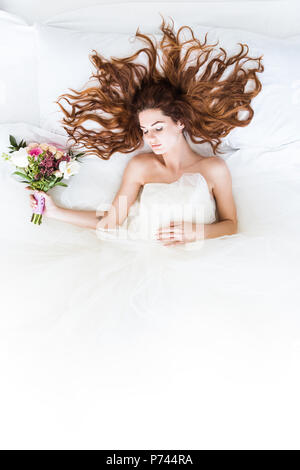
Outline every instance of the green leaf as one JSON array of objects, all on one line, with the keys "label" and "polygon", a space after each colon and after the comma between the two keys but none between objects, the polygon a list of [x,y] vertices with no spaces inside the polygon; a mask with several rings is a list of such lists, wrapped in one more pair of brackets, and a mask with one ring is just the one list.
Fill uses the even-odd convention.
[{"label": "green leaf", "polygon": [[9,135],[9,139],[11,144],[13,147],[17,147],[18,146],[15,138],[13,137],[15,136]]},{"label": "green leaf", "polygon": [[60,185],[66,187],[68,187],[68,185],[64,183],[58,182],[57,181],[56,185]]},{"label": "green leaf", "polygon": [[24,178],[28,180],[26,181],[29,181],[30,183],[31,180],[27,175],[21,172],[17,171],[16,171],[11,174],[15,174]]}]

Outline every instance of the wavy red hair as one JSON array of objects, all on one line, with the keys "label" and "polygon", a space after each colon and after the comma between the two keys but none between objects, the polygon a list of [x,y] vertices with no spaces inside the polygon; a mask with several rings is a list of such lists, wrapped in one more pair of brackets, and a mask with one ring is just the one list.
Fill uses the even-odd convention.
[{"label": "wavy red hair", "polygon": [[[134,37],[140,38],[146,45],[131,56],[123,58],[105,58],[95,50],[89,57],[97,72],[90,77],[96,80],[96,86],[90,84],[80,91],[69,89],[73,94],[68,93],[59,96],[57,103],[64,114],[61,123],[71,139],[77,144],[85,148],[86,154],[95,154],[103,159],[109,159],[114,152],[131,153],[143,145],[143,134],[139,126],[138,112],[148,109],[159,109],[176,123],[180,118],[185,125],[184,134],[188,134],[192,142],[199,143],[210,142],[215,155],[222,140],[233,128],[247,126],[253,118],[254,112],[250,104],[252,99],[260,92],[262,86],[256,74],[263,72],[262,57],[252,58],[247,55],[249,51],[248,45],[239,43],[242,51],[228,58],[226,51],[220,47],[221,52],[216,57],[209,57],[219,43],[207,45],[207,32],[203,43],[195,37],[192,29],[188,26],[181,26],[176,35],[174,31],[174,21],[170,27],[162,17],[161,31],[163,36],[159,42],[153,40],[147,35],[140,33],[138,28]],[[100,125],[100,130],[88,130],[82,125],[88,121],[93,121]],[[143,51],[148,56],[148,67],[136,60]],[[191,34],[191,39],[181,41],[180,34],[186,28]],[[242,67],[248,60],[255,61],[255,67],[248,70]],[[226,79],[221,79],[224,72],[231,66],[235,67]],[[66,100],[72,108],[69,112],[61,105],[60,100]],[[255,87],[250,91],[245,91],[246,84],[252,79]],[[249,112],[247,119],[240,120],[239,115],[240,110]],[[189,62],[192,53],[196,58]]]}]

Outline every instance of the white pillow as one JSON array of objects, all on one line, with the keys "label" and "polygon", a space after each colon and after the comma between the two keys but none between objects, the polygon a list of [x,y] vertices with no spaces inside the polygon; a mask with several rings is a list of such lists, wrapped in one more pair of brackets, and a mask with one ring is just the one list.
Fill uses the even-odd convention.
[{"label": "white pillow", "polygon": [[[262,146],[272,148],[300,139],[300,35],[289,39],[277,39],[258,34],[245,31],[220,28],[211,28],[190,24],[197,38],[203,38],[208,30],[208,43],[214,43],[219,40],[218,47],[223,47],[229,55],[240,52],[241,48],[237,43],[246,43],[249,47],[249,56],[254,58],[263,55],[262,63],[265,70],[257,75],[262,84],[262,91],[252,100],[251,105],[254,111],[254,115],[249,125],[244,127],[236,127],[222,141],[230,147],[236,149],[240,148]],[[251,61],[244,66],[251,68]]]},{"label": "white pillow", "polygon": [[101,4],[89,5],[71,10],[63,11],[52,16],[48,16],[45,22],[49,25],[73,30],[88,31],[133,33],[139,25],[143,32],[151,32],[156,31],[161,20],[160,13],[166,18],[172,17],[178,24],[183,25],[191,23],[226,28],[246,30],[281,38],[300,33],[299,20],[299,1],[287,1],[269,0],[265,1],[241,0],[202,0],[185,2],[176,0],[165,2],[146,1],[134,2],[125,2],[114,4],[110,2],[93,2]]},{"label": "white pillow", "polygon": [[1,112],[0,119],[0,123],[25,121],[34,125],[39,125],[39,110],[38,95],[37,72],[37,63],[35,47],[34,27],[26,25],[25,20],[0,10],[0,106]]},{"label": "white pillow", "polygon": [[[90,33],[67,30],[35,23],[35,28],[38,47],[39,100],[40,104],[40,126],[55,133],[67,135],[59,121],[64,116],[59,107],[55,102],[61,94],[72,93],[69,89],[79,90],[84,88],[90,77],[96,70],[89,59],[89,55],[94,49],[106,57],[114,56],[121,57],[133,54],[142,45],[140,41],[133,41],[133,35],[118,33]],[[60,102],[65,108],[69,110],[67,101]],[[141,54],[139,62],[145,60]]]},{"label": "white pillow", "polygon": [[[191,24],[196,36],[203,39],[205,32],[209,31],[208,38],[208,43],[214,43],[219,39],[219,45],[216,49],[214,54],[220,52],[219,47],[224,47],[229,55],[240,51],[239,42],[249,44],[249,55],[254,58],[263,55],[264,72],[257,74],[263,85],[262,91],[252,101],[254,116],[250,124],[245,127],[237,127],[223,140],[221,148],[237,148],[262,146],[273,148],[300,139],[300,99],[299,95],[300,65],[300,40],[283,40],[243,31],[219,28],[212,28]],[[95,49],[106,57],[114,56],[121,57],[131,54],[143,45],[137,38],[133,43],[134,31],[132,35],[119,33],[99,33],[67,30],[45,25],[35,24],[38,46],[39,99],[40,105],[41,127],[63,135],[67,135],[59,121],[64,116],[55,102],[60,94],[68,93],[69,88],[77,90],[82,89],[95,69],[90,62],[88,55]],[[91,129],[96,125],[91,120]],[[67,108],[67,102],[61,103]],[[141,54],[139,60],[144,60]]]}]

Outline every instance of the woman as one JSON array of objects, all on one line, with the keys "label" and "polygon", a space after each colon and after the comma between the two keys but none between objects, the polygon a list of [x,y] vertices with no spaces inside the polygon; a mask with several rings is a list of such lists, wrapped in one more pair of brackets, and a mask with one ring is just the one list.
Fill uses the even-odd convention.
[{"label": "woman", "polygon": [[[224,161],[215,155],[207,158],[192,151],[186,137],[211,144],[215,152],[221,138],[236,126],[246,126],[252,116],[250,101],[261,88],[254,70],[244,72],[238,61],[242,56],[208,59],[209,48],[194,41],[182,45],[169,29],[163,27],[162,54],[163,75],[155,67],[158,48],[148,45],[149,67],[134,63],[132,58],[106,61],[97,55],[93,57],[97,70],[98,85],[66,97],[73,106],[65,115],[65,127],[76,141],[84,143],[84,149],[107,161],[114,152],[133,152],[145,141],[152,146],[152,153],[133,156],[125,170],[121,186],[113,202],[121,226],[128,211],[132,232],[142,233],[148,210],[158,201],[154,216],[161,215],[160,208],[166,201],[168,205],[160,226],[154,218],[151,229],[165,228],[154,248],[151,243],[101,243],[95,236],[95,228],[104,237],[105,225],[115,226],[111,210],[98,222],[97,211],[75,211],[56,207],[46,193],[46,215],[69,223],[62,224],[51,218],[38,228],[13,214],[7,219],[20,228],[18,245],[12,240],[1,244],[1,303],[8,306],[1,319],[15,337],[13,345],[24,365],[24,343],[30,351],[29,362],[41,357],[41,362],[35,370],[48,372],[47,366],[54,355],[55,365],[64,379],[68,372],[75,371],[79,386],[92,376],[95,396],[100,397],[97,381],[105,389],[107,377],[112,376],[114,384],[122,390],[122,377],[132,378],[133,396],[137,393],[136,380],[144,374],[155,379],[156,389],[160,394],[161,380],[166,376],[175,389],[180,381],[196,398],[209,382],[219,394],[219,379],[224,364],[232,360],[239,371],[244,367],[247,381],[247,364],[257,349],[254,366],[258,365],[273,318],[278,318],[281,325],[290,290],[298,283],[297,270],[294,264],[294,283],[289,272],[291,266],[278,248],[284,239],[283,231],[274,228],[286,208],[279,191],[272,192],[275,187],[283,190],[286,183],[269,185],[264,176],[260,185],[258,172],[247,175],[247,164],[243,174],[250,183],[244,186],[241,178],[238,205],[243,208],[240,233],[224,237],[220,235],[234,233],[236,218],[229,173]],[[204,236],[213,238],[201,244],[201,250],[185,250],[196,246],[190,230],[170,229],[170,223],[181,221],[204,224]],[[182,218],[178,206],[174,215],[169,213],[169,202],[184,203],[201,208],[194,219]],[[97,132],[86,131],[84,123],[92,118],[104,128]],[[188,53],[194,47],[199,59],[197,64],[188,66]],[[259,332],[250,318],[265,318],[265,329]],[[244,90],[248,78],[252,78],[257,88],[249,94]],[[128,204],[122,214],[117,203],[125,194]],[[249,110],[249,120],[239,121],[238,110]],[[143,210],[139,218],[129,213],[136,203]],[[185,381],[190,371],[203,382]],[[234,72],[224,81],[222,75],[231,64]],[[296,208],[298,182],[294,182],[295,201],[289,209]],[[217,205],[220,221],[214,219],[214,199]],[[275,321],[274,337],[280,331]],[[16,191],[13,186],[5,201]],[[54,374],[47,374],[47,380],[53,381]],[[253,331],[252,337],[248,335],[249,324]],[[161,243],[171,243],[167,250]],[[78,363],[85,369],[78,373]],[[251,234],[242,231],[245,225]],[[186,55],[179,54],[185,46]],[[270,222],[274,214],[280,217]],[[256,71],[262,71],[259,63]]]},{"label": "woman", "polygon": [[[63,123],[68,135],[85,147],[86,153],[93,153],[104,159],[109,159],[114,152],[129,153],[139,148],[144,140],[154,152],[135,155],[129,162],[124,172],[122,183],[108,212],[66,210],[55,206],[50,196],[46,195],[46,216],[84,227],[97,229],[98,233],[104,230],[114,230],[125,223],[131,207],[137,200],[141,190],[147,185],[155,183],[167,184],[174,183],[187,174],[201,175],[216,206],[216,220],[210,223],[181,220],[170,220],[166,226],[157,227],[157,239],[166,245],[181,244],[205,238],[213,238],[236,233],[238,224],[235,203],[232,193],[231,176],[225,161],[217,156],[205,157],[193,151],[187,140],[187,134],[194,143],[209,142],[216,153],[221,141],[235,126],[247,126],[254,115],[250,103],[259,92],[262,86],[255,73],[264,71],[261,58],[257,58],[257,67],[245,71],[240,63],[241,59],[254,60],[247,56],[248,47],[241,44],[241,52],[229,58],[224,50],[219,55],[208,60],[215,45],[206,45],[207,34],[203,43],[194,37],[193,31],[187,26],[181,27],[177,34],[163,21],[161,28],[163,36],[159,44],[155,46],[150,38],[137,31],[136,36],[143,39],[148,47],[141,49],[131,57],[107,60],[96,53],[91,58],[98,71],[93,77],[98,80],[98,85],[73,94],[67,94],[60,97],[58,103],[65,115]],[[101,126],[99,132],[86,130],[81,125],[88,120],[93,120]],[[145,52],[149,60],[149,67],[134,62],[141,52]],[[187,27],[193,37],[188,41],[180,42],[180,32]],[[255,80],[255,88],[250,92],[245,92],[245,87],[249,79]],[[73,107],[70,113],[59,103],[60,99],[64,99]],[[162,53],[161,72],[156,66],[159,49]],[[197,60],[187,67],[191,52],[197,53]],[[249,111],[248,119],[239,120],[239,111]],[[234,69],[226,79],[221,80],[222,76],[234,64]],[[31,206],[36,203],[31,195]],[[112,116],[103,117],[106,111]]]}]

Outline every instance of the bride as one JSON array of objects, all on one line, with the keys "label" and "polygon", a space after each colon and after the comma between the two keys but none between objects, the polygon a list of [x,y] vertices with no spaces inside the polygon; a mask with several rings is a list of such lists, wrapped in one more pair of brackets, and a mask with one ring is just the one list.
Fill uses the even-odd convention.
[{"label": "bride", "polygon": [[[206,420],[208,433],[215,434],[214,408],[229,423],[238,396],[238,409],[245,407],[245,391],[249,390],[250,413],[255,407],[251,399],[256,395],[261,402],[261,389],[270,384],[270,392],[289,371],[293,377],[299,355],[299,293],[298,239],[299,181],[280,177],[279,171],[260,177],[261,166],[254,170],[263,153],[254,150],[235,152],[231,161],[244,168],[233,175],[233,200],[230,173],[224,160],[216,155],[218,144],[235,126],[246,126],[254,115],[249,103],[261,88],[255,73],[263,70],[259,62],[256,69],[245,71],[239,61],[248,57],[242,52],[234,56],[208,57],[212,48],[196,39],[182,44],[169,28],[162,26],[163,38],[158,48],[144,35],[149,64],[133,61],[140,56],[106,60],[95,53],[92,58],[96,68],[96,85],[64,96],[72,108],[65,111],[63,124],[71,137],[96,158],[88,159],[86,179],[69,187],[75,205],[86,180],[89,195],[112,189],[102,173],[92,188],[98,171],[122,158],[122,153],[140,152],[130,159],[113,200],[107,199],[108,207],[97,196],[87,211],[55,206],[51,196],[46,193],[46,220],[38,227],[31,223],[27,196],[25,202],[23,186],[9,178],[1,180],[2,219],[0,253],[1,314],[0,319],[1,377],[12,403],[7,412],[9,427],[16,433],[10,410],[24,413],[24,423],[30,422],[33,410],[42,411],[35,427],[40,430],[47,410],[54,430],[64,415],[71,439],[79,433],[74,423],[81,422],[83,430],[92,429],[96,443],[102,426],[105,435],[114,436],[121,416],[125,433],[136,409],[139,433],[152,422],[157,429],[157,401],[170,410],[171,425],[176,427],[177,419],[199,409],[198,415]],[[289,145],[277,161],[275,148],[267,157],[263,169],[272,170],[273,161],[283,174]],[[207,157],[192,150],[188,137],[194,142],[211,144],[215,154]],[[252,79],[256,88],[248,93],[245,89],[248,79]],[[86,130],[89,119],[101,129]],[[144,243],[127,243],[126,233],[132,237]],[[143,153],[142,143],[151,145],[151,153]],[[162,58],[161,71],[155,66],[159,52]],[[248,111],[248,119],[240,120],[239,111]],[[268,412],[272,423],[274,415],[273,402]],[[236,203],[239,219],[239,230],[237,234]],[[200,244],[201,250],[187,250]],[[194,52],[197,60],[188,62]],[[114,421],[111,411],[117,407]],[[113,175],[108,182],[117,182]],[[237,422],[238,428],[244,415]]]},{"label": "bride", "polygon": [[[129,220],[130,210],[137,205],[149,212],[155,200],[158,206],[174,203],[194,207],[193,216],[186,217],[176,209],[177,220],[171,212],[151,226],[151,236],[166,246],[188,243],[237,233],[238,228],[237,213],[232,191],[231,174],[224,160],[217,156],[205,157],[194,151],[187,141],[187,135],[195,143],[210,142],[215,155],[222,139],[235,127],[248,125],[254,115],[250,105],[251,99],[259,93],[261,85],[255,73],[264,71],[259,57],[257,68],[246,71],[239,62],[243,59],[250,60],[241,43],[241,53],[227,59],[226,51],[208,61],[215,45],[208,45],[195,38],[191,28],[186,26],[180,28],[177,34],[163,21],[161,28],[163,35],[159,45],[155,47],[150,37],[137,32],[135,36],[143,38],[148,47],[141,49],[131,57],[107,60],[97,53],[90,58],[98,70],[93,77],[97,79],[97,85],[86,89],[59,97],[58,103],[65,116],[62,122],[69,136],[77,143],[84,145],[86,153],[95,154],[103,159],[109,159],[114,152],[129,153],[145,143],[151,147],[152,153],[139,153],[132,157],[125,169],[120,187],[108,211],[82,211],[66,209],[57,206],[49,195],[42,192],[46,200],[45,216],[87,228],[95,229],[99,238],[116,238],[120,227],[125,229],[127,236],[134,231],[138,238],[145,238],[141,210],[133,225]],[[102,127],[99,131],[87,130],[81,125],[90,119]],[[179,32],[188,27],[192,35],[192,39],[181,43]],[[149,59],[149,67],[134,61],[144,51]],[[245,92],[245,87],[249,79],[254,79],[255,87],[251,92]],[[192,51],[198,54],[196,62],[186,67]],[[243,110],[249,112],[249,118],[240,121],[238,113]],[[64,98],[72,107],[70,113],[59,103]],[[162,54],[161,70],[156,66],[159,50]],[[226,79],[221,80],[224,72],[228,73],[231,65],[235,67]],[[35,198],[30,195],[31,207],[35,206]],[[185,193],[179,191],[182,187],[189,188]],[[162,211],[156,208],[156,215]]]}]

